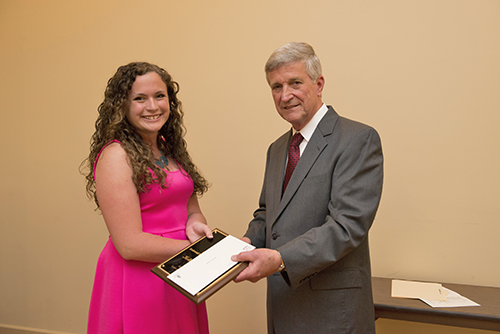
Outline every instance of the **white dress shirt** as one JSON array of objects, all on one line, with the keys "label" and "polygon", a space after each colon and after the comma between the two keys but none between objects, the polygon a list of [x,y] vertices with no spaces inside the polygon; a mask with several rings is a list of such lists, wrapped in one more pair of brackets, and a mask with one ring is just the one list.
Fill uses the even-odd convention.
[{"label": "white dress shirt", "polygon": [[[300,156],[304,152],[305,148],[310,140],[317,126],[328,110],[327,106],[323,102],[323,104],[313,117],[304,127],[304,128],[299,131],[302,135],[304,139],[301,143],[299,147],[300,149]],[[293,134],[294,134],[298,131],[293,130]]]}]

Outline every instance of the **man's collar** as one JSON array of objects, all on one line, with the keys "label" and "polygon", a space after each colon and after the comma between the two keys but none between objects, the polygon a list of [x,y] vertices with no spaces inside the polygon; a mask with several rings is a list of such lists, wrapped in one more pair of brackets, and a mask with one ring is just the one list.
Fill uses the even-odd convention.
[{"label": "man's collar", "polygon": [[[299,131],[308,143],[310,139],[317,126],[328,110],[328,107],[323,103],[319,110],[318,110],[310,121]],[[293,130],[293,134],[294,134],[298,131]]]}]

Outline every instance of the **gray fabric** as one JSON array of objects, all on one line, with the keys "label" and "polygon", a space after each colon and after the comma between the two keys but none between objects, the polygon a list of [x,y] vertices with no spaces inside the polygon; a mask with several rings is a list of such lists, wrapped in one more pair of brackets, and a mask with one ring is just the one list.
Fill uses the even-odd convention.
[{"label": "gray fabric", "polygon": [[259,205],[245,235],[250,238],[256,247],[264,247],[280,250],[287,271],[268,276],[268,332],[277,334],[312,333],[374,333],[374,315],[371,286],[371,274],[368,241],[368,232],[373,222],[381,197],[383,177],[383,159],[380,138],[374,129],[366,125],[341,117],[329,105],[329,110],[318,125],[301,157],[281,200],[281,190],[288,146],[291,136],[291,131],[284,134],[270,146],[267,153],[266,170]]}]

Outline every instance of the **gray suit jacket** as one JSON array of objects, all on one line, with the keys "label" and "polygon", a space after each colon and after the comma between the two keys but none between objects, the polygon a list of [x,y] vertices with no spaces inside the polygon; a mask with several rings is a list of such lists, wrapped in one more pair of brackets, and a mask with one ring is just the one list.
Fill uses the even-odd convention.
[{"label": "gray suit jacket", "polygon": [[371,285],[371,274],[368,241],[368,232],[374,219],[381,197],[383,177],[383,158],[380,139],[377,132],[369,126],[341,117],[329,106],[329,110],[318,125],[299,161],[285,192],[281,198],[283,177],[291,131],[286,133],[269,146],[264,181],[259,203],[245,236],[250,238],[254,246],[280,250],[287,272],[274,274],[268,277],[267,307],[269,333],[367,333],[374,333],[374,314]]}]

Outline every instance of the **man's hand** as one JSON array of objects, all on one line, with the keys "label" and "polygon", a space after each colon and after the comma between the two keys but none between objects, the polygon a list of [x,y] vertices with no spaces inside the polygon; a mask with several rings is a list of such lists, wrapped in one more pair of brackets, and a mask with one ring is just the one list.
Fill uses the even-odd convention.
[{"label": "man's hand", "polygon": [[244,262],[249,262],[248,267],[239,274],[234,280],[234,282],[240,282],[246,280],[248,280],[254,283],[261,279],[269,276],[277,271],[281,264],[281,259],[279,251],[265,248],[260,248],[250,251],[242,252],[231,257],[231,261]]},{"label": "man's hand", "polygon": [[251,244],[251,240],[247,237],[243,237],[239,240],[241,240],[249,244]]}]

